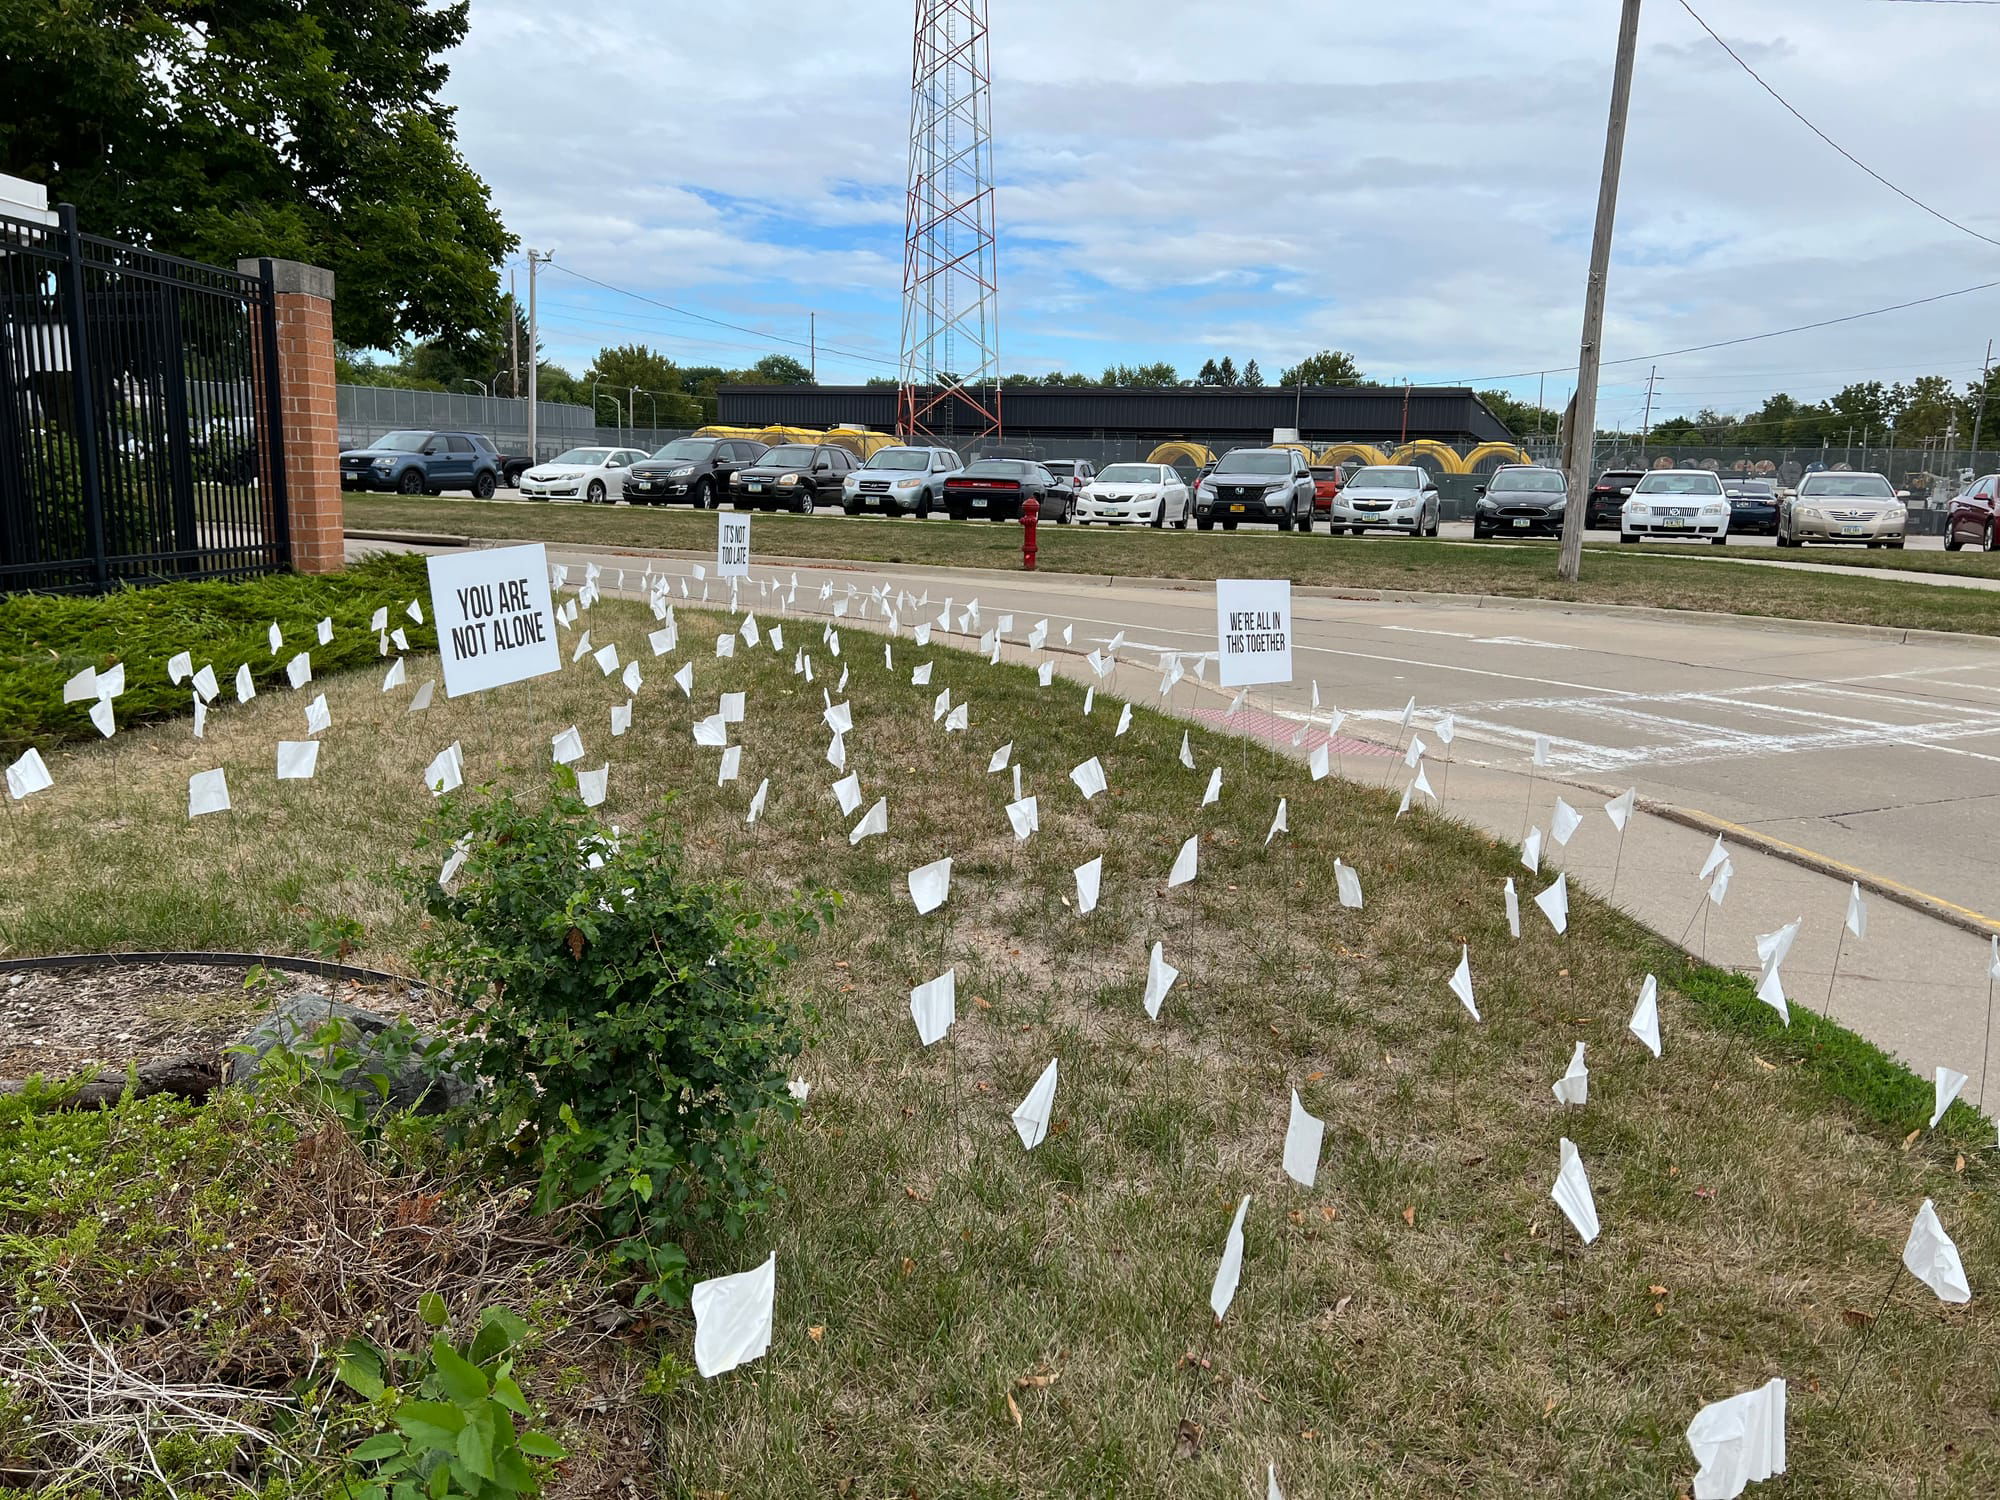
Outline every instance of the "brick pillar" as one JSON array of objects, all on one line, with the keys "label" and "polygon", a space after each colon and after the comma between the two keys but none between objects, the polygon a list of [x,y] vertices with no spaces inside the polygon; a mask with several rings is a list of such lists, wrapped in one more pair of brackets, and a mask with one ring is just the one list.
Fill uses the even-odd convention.
[{"label": "brick pillar", "polygon": [[338,442],[332,309],[335,277],[331,271],[287,260],[238,260],[238,271],[257,276],[270,266],[274,291],[280,412],[292,564],[299,573],[335,572],[344,566],[344,518],[338,467]]}]

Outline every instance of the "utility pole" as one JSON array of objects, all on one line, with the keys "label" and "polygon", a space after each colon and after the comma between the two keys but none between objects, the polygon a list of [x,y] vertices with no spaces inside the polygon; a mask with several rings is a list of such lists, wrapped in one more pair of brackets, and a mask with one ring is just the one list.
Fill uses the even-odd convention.
[{"label": "utility pole", "polygon": [[1641,0],[1623,0],[1586,294],[1577,381],[1575,420],[1569,424],[1564,465],[1568,491],[1558,570],[1559,580],[1576,581],[1580,574],[1583,525],[1593,447],[1605,291],[1637,39]]},{"label": "utility pole", "polygon": [[1993,341],[1989,339],[1982,371],[1979,401],[1976,408],[1972,440],[1971,465],[1975,469],[1979,468],[1978,452],[1989,388],[1992,359]]},{"label": "utility pole", "polygon": [[529,249],[527,253],[529,270],[529,348],[527,428],[528,436],[528,456],[531,465],[539,462],[538,441],[538,357],[537,284],[536,273],[538,264],[552,259],[553,252],[544,253]]},{"label": "utility pole", "polygon": [[1399,445],[1406,445],[1408,441],[1409,414],[1411,387],[1410,379],[1406,376],[1405,392],[1402,410],[1401,433],[1399,439]]},{"label": "utility pole", "polygon": [[508,304],[510,357],[509,361],[510,377],[510,396],[516,399],[520,398],[518,333],[519,321],[519,306],[515,291],[515,273],[510,267]]},{"label": "utility pole", "polygon": [[1650,429],[1650,412],[1653,401],[1658,366],[1654,365],[1649,370],[1642,423],[1642,432],[1640,446],[1641,467],[1644,467],[1644,460]]},{"label": "utility pole", "polygon": [[816,384],[816,312],[809,312],[809,367],[811,382]]}]

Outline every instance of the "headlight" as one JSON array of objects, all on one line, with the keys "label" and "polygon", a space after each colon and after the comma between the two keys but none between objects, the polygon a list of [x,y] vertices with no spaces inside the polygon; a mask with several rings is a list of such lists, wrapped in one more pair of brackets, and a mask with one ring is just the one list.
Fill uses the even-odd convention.
[{"label": "headlight", "polygon": [[922,481],[915,478],[907,478],[895,481],[894,488],[901,489],[916,488],[922,486]]},{"label": "headlight", "polygon": [[385,458],[378,458],[373,461],[373,467],[378,470],[385,471],[389,470],[393,465],[392,460]]},{"label": "headlight", "polygon": [[1701,515],[1712,517],[1726,515],[1730,511],[1726,502],[1716,502],[1701,506]]},{"label": "headlight", "polygon": [[1802,507],[1800,513],[1803,517],[1816,520],[1821,520],[1825,519],[1824,513],[1818,507]]},{"label": "headlight", "polygon": [[1282,485],[1270,485],[1265,488],[1265,498],[1269,498],[1285,493],[1289,487]]},{"label": "headlight", "polygon": [[1894,524],[1903,524],[1907,519],[1907,508],[1902,506],[1896,506],[1885,511],[1885,519]]},{"label": "headlight", "polygon": [[674,468],[668,472],[666,477],[673,478],[684,478],[689,477],[694,473],[692,464]]},{"label": "headlight", "polygon": [[795,486],[800,479],[797,473],[787,473],[778,477],[776,482],[781,486]]}]

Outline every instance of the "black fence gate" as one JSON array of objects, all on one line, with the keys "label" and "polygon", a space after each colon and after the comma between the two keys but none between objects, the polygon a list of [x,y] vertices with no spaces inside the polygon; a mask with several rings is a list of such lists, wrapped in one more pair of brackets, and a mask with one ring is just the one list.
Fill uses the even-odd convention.
[{"label": "black fence gate", "polygon": [[0,589],[86,592],[157,581],[248,577],[284,569],[290,557],[281,437],[274,296],[268,278],[167,256],[78,232],[73,208],[64,205],[54,227],[0,215]]}]

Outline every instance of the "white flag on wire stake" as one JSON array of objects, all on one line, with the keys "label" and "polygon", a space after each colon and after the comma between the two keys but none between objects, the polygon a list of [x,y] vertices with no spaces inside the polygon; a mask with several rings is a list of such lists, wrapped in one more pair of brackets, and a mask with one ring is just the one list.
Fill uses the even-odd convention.
[{"label": "white flag on wire stake", "polygon": [[1195,770],[1196,766],[1191,751],[1188,735],[1186,731],[1184,732],[1179,751],[1179,761],[1188,770]]},{"label": "white flag on wire stake", "polygon": [[18,802],[35,793],[50,788],[53,784],[52,778],[38,750],[31,746],[6,769],[7,794]]},{"label": "white flag on wire stake", "polygon": [[1926,1197],[1913,1223],[1902,1257],[1904,1265],[1944,1302],[1961,1305],[1970,1301],[1971,1293],[1956,1246],[1937,1218],[1933,1201]]},{"label": "white flag on wire stake", "polygon": [[1617,830],[1622,834],[1625,830],[1635,807],[1635,789],[1629,789],[1604,804],[1604,811]]},{"label": "white flag on wire stake", "polygon": [[608,763],[594,771],[576,771],[579,796],[587,808],[601,805],[605,799],[608,788]]},{"label": "white flag on wire stake", "polygon": [[1147,975],[1142,1001],[1148,1017],[1156,1020],[1165,997],[1178,977],[1179,971],[1164,959],[1162,943],[1156,941],[1150,950]]},{"label": "white flag on wire stake", "polygon": [[1087,801],[1106,790],[1107,783],[1100,759],[1094,756],[1072,769],[1070,778]]},{"label": "white flag on wire stake", "polygon": [[734,744],[724,747],[719,766],[717,784],[719,786],[736,780],[739,774],[742,749],[741,744]]},{"label": "white flag on wire stake", "polygon": [[1718,834],[1707,854],[1698,874],[1698,879],[1707,880],[1713,871],[1723,864],[1728,858],[1721,835]]},{"label": "white flag on wire stake", "polygon": [[956,972],[953,966],[937,977],[910,990],[910,1009],[922,1046],[928,1047],[944,1037],[955,1022],[955,994]]},{"label": "white flag on wire stake", "polygon": [[1535,901],[1557,934],[1561,935],[1566,932],[1569,907],[1566,872],[1559,874],[1555,882],[1536,896]]},{"label": "white flag on wire stake", "polygon": [[1586,1044],[1577,1040],[1567,1070],[1552,1086],[1552,1092],[1559,1103],[1579,1106],[1587,1103],[1589,1072],[1585,1062]]},{"label": "white flag on wire stake", "polygon": [[989,760],[987,771],[990,775],[1007,769],[1010,762],[1014,743],[1010,741],[1004,744],[995,751]]},{"label": "white flag on wire stake", "polygon": [[381,691],[385,693],[404,685],[407,679],[406,658],[398,656],[383,679]]},{"label": "white flag on wire stake", "polygon": [[1193,835],[1186,839],[1176,856],[1167,879],[1167,886],[1170,890],[1193,880],[1197,873],[1199,835]]},{"label": "white flag on wire stake", "polygon": [[1283,1169],[1288,1176],[1306,1188],[1314,1187],[1325,1124],[1305,1110],[1295,1088],[1290,1095],[1290,1113],[1282,1156]]},{"label": "white flag on wire stake", "polygon": [[279,741],[277,745],[276,778],[280,780],[295,779],[312,779],[316,772],[319,742],[312,740],[299,741]]},{"label": "white flag on wire stake", "polygon": [[1851,882],[1849,898],[1844,924],[1847,931],[1858,940],[1864,940],[1866,935],[1867,916],[1866,907],[1858,882]]},{"label": "white flag on wire stake", "polygon": [[1038,809],[1038,799],[1032,795],[1007,804],[1005,811],[1018,842],[1024,841],[1039,828]]},{"label": "white flag on wire stake", "polygon": [[188,815],[190,819],[207,814],[231,810],[231,806],[224,768],[218,768],[193,774],[188,781]]},{"label": "white flag on wire stake", "polygon": [[1460,1000],[1475,1022],[1479,1022],[1482,1018],[1475,1002],[1474,987],[1469,964],[1469,946],[1462,943],[1461,958],[1448,983],[1453,994]]},{"label": "white flag on wire stake", "polygon": [[1205,807],[1218,801],[1222,782],[1222,774],[1220,766],[1215,766],[1212,770],[1202,801],[1200,805]]},{"label": "white flag on wire stake", "polygon": [[1098,856],[1076,867],[1073,872],[1077,891],[1077,908],[1079,915],[1087,915],[1095,908],[1099,897],[1102,869],[1102,856]]},{"label": "white flag on wire stake", "polygon": [[1289,832],[1287,813],[1288,809],[1287,798],[1281,797],[1266,837],[1265,844],[1267,848],[1278,833]]},{"label": "white flag on wire stake", "polygon": [[167,672],[171,683],[176,686],[185,678],[191,676],[194,670],[190,652],[183,651],[171,656],[167,664]]},{"label": "white flag on wire stake", "polygon": [[407,713],[415,713],[425,711],[431,706],[436,686],[436,679],[426,679],[417,689],[413,695]]},{"label": "white flag on wire stake", "polygon": [[769,778],[763,778],[760,783],[750,802],[745,824],[755,824],[761,816],[765,806],[769,788]]},{"label": "white flag on wire stake", "polygon": [[1582,822],[1582,816],[1562,798],[1557,796],[1551,820],[1551,836],[1558,846],[1566,846]]},{"label": "white flag on wire stake", "polygon": [[1309,752],[1308,763],[1311,779],[1315,782],[1324,778],[1330,773],[1330,762],[1328,748],[1322,744]]},{"label": "white flag on wire stake", "polygon": [[1058,1082],[1058,1060],[1052,1059],[1025,1097],[1013,1112],[1011,1119],[1025,1150],[1032,1150],[1045,1139],[1051,1121],[1054,1097]]},{"label": "white flag on wire stake", "polygon": [[1132,706],[1129,702],[1121,707],[1120,715],[1114,733],[1114,737],[1122,737],[1129,729],[1132,717]]},{"label": "white flag on wire stake", "polygon": [[1211,1291],[1210,1306],[1218,1323],[1223,1319],[1234,1299],[1240,1280],[1244,1247],[1243,1224],[1252,1198],[1247,1193],[1240,1201],[1226,1238],[1224,1248]]},{"label": "white flag on wire stake", "polygon": [[850,845],[857,845],[863,838],[887,834],[887,811],[886,798],[881,798],[873,805],[850,833]]},{"label": "white flag on wire stake", "polygon": [[849,775],[834,783],[831,789],[843,817],[851,815],[861,805],[862,793],[857,772]]},{"label": "white flag on wire stake", "polygon": [[1661,1037],[1659,1027],[1657,979],[1649,973],[1644,981],[1627,1029],[1645,1045],[1656,1059],[1662,1055]]},{"label": "white flag on wire stake", "polygon": [[1935,1070],[1934,1081],[1934,1110],[1929,1122],[1929,1127],[1934,1129],[1940,1122],[1953,1101],[1957,1098],[1968,1079],[1966,1074],[1940,1064]]},{"label": "white flag on wire stake", "polygon": [[1513,879],[1507,876],[1504,883],[1503,896],[1505,913],[1511,937],[1517,939],[1521,936],[1518,894]]},{"label": "white flag on wire stake", "polygon": [[1357,872],[1336,857],[1335,872],[1338,899],[1344,908],[1361,909],[1364,905],[1363,893]]},{"label": "white flag on wire stake", "polygon": [[1688,1427],[1685,1434],[1698,1466],[1693,1485],[1693,1500],[1734,1500],[1750,1483],[1761,1482],[1786,1471],[1786,1381],[1776,1377],[1761,1387],[1702,1407]]},{"label": "white flag on wire stake", "polygon": [[1530,828],[1522,843],[1521,864],[1532,874],[1538,874],[1543,838],[1541,829],[1537,826]]},{"label": "white flag on wire stake", "polygon": [[1565,1137],[1560,1140],[1560,1164],[1558,1176],[1551,1196],[1564,1213],[1585,1244],[1593,1243],[1601,1230],[1589,1181],[1576,1147]]},{"label": "white flag on wire stake", "polygon": [[582,758],[584,750],[579,731],[574,725],[552,736],[552,760],[559,764],[569,764]]},{"label": "white flag on wire stake", "polygon": [[927,914],[943,904],[949,896],[952,866],[952,858],[948,856],[931,863],[912,869],[906,877],[908,890],[914,906],[919,915]]},{"label": "white flag on wire stake", "polygon": [[702,1377],[713,1378],[766,1355],[772,1338],[775,1291],[775,1251],[761,1265],[749,1271],[697,1282],[691,1290],[690,1306],[696,1325],[694,1348],[697,1367]]}]

